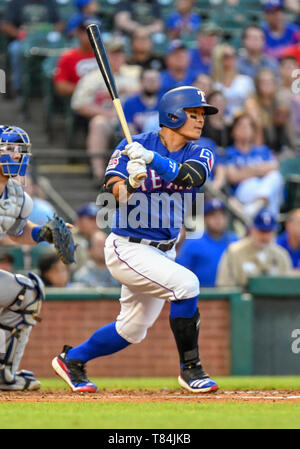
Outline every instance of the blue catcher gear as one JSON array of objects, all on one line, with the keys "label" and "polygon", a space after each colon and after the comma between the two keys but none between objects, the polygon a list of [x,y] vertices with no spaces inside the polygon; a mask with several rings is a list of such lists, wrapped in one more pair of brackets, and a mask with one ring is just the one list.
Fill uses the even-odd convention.
[{"label": "blue catcher gear", "polygon": [[176,129],[184,125],[188,116],[183,108],[204,107],[206,115],[212,115],[218,113],[218,109],[211,105],[207,104],[205,94],[203,91],[195,87],[189,86],[181,86],[183,87],[176,88],[169,91],[164,94],[161,99],[158,106],[159,114],[159,122],[160,126],[165,126],[169,128]]},{"label": "blue catcher gear", "polygon": [[[14,126],[2,125],[4,126],[0,126],[0,163],[2,166],[3,175],[8,176],[25,176],[27,167],[29,164],[31,153],[30,154],[31,143],[28,134],[21,128]],[[17,151],[20,156],[19,160],[11,158],[13,153],[14,155]]]}]

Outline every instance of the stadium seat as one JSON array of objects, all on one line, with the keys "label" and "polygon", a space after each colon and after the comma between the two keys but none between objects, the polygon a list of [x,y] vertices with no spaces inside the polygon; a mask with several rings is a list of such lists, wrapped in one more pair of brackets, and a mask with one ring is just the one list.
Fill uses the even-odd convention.
[{"label": "stadium seat", "polygon": [[28,111],[28,101],[31,94],[42,94],[42,63],[45,58],[51,56],[58,56],[67,48],[69,48],[70,44],[62,34],[48,29],[42,29],[31,32],[23,43],[23,62],[22,97],[22,112],[26,115]]},{"label": "stadium seat", "polygon": [[53,78],[55,73],[55,69],[59,56],[51,56],[42,61],[43,87],[43,94],[44,116],[44,125],[45,129],[49,142],[52,142],[54,137],[54,129],[53,120],[55,115],[59,115],[63,117],[68,113],[69,105],[70,101],[69,98],[64,98],[56,94],[53,82]]},{"label": "stadium seat", "polygon": [[284,210],[281,212],[286,212],[292,209],[300,207],[300,156],[296,156],[296,157],[283,160],[280,164],[280,171],[285,181],[285,199]]}]

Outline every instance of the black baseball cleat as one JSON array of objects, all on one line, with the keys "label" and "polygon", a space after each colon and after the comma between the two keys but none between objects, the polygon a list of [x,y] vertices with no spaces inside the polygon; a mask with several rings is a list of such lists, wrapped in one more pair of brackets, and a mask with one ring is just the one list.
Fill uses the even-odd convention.
[{"label": "black baseball cleat", "polygon": [[79,360],[73,359],[67,360],[67,354],[72,347],[67,345],[65,345],[61,354],[52,360],[52,366],[57,375],[59,376],[68,384],[72,391],[77,392],[96,392],[97,388],[87,377],[85,370],[85,363]]},{"label": "black baseball cleat", "polygon": [[183,369],[178,379],[180,386],[189,391],[195,393],[206,393],[213,392],[218,390],[218,386],[216,382],[211,379],[207,373],[203,370],[202,366],[199,362],[184,368]]}]

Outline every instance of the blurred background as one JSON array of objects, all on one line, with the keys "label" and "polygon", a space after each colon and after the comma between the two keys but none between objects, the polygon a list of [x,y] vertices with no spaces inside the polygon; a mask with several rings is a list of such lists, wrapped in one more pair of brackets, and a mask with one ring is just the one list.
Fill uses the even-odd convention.
[{"label": "blurred background", "polygon": [[[213,175],[205,187],[204,236],[185,238],[193,233],[193,220],[187,220],[177,247],[178,261],[196,273],[204,290],[219,306],[217,316],[207,320],[212,324],[219,317],[226,339],[218,336],[227,358],[211,367],[220,374],[253,369],[253,353],[243,367],[233,368],[238,357],[230,342],[233,334],[239,339],[242,329],[252,329],[253,317],[260,314],[250,307],[245,324],[241,319],[239,330],[231,325],[235,292],[239,291],[242,310],[251,303],[252,288],[260,296],[290,294],[292,302],[288,310],[290,322],[289,339],[300,315],[295,297],[300,294],[300,55],[300,5],[298,0],[158,0],[154,1],[90,0],[0,0],[0,123],[20,126],[28,132],[32,142],[31,170],[25,181],[26,190],[34,200],[33,221],[41,225],[55,212],[74,225],[74,236],[79,246],[76,265],[70,269],[60,262],[44,243],[33,248],[16,246],[3,239],[0,260],[1,268],[10,271],[27,272],[32,269],[40,273],[48,289],[68,289],[70,299],[75,288],[102,289],[117,293],[87,293],[87,298],[118,298],[119,286],[106,270],[103,249],[108,229],[100,231],[96,223],[98,208],[95,203],[108,160],[123,135],[108,93],[98,70],[86,33],[86,26],[92,22],[100,25],[126,117],[133,135],[159,128],[157,109],[159,98],[170,89],[184,85],[194,85],[205,92],[208,102],[219,108],[219,115],[207,118],[199,144],[214,151],[216,161]],[[265,333],[263,325],[259,332],[246,335],[245,345],[261,332]],[[251,278],[264,278],[257,288]],[[255,360],[260,367],[263,362],[261,352]],[[226,297],[222,288],[231,289]],[[268,291],[271,282],[276,291]],[[272,371],[272,360],[266,370]],[[91,324],[86,322],[87,335]],[[293,281],[286,284],[287,275]],[[244,268],[233,272],[235,266]],[[274,277],[280,284],[272,283]]]}]

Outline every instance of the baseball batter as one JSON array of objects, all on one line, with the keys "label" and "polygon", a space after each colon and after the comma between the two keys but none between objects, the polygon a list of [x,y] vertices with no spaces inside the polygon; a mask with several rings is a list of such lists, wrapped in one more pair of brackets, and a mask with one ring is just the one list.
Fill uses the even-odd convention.
[{"label": "baseball batter", "polygon": [[[34,377],[34,373],[26,370],[19,371],[19,367],[32,327],[40,320],[39,315],[45,295],[43,281],[35,274],[30,272],[27,276],[20,274],[13,274],[0,269],[0,390],[35,390],[40,388],[40,382]],[[12,241],[20,245],[31,245],[43,240],[40,235],[43,228],[28,220],[33,206],[32,199],[25,193],[21,184],[18,180],[18,176],[24,177],[31,157],[30,150],[31,146],[28,134],[23,130],[15,126],[0,126],[0,237],[9,236]]]},{"label": "baseball batter", "polygon": [[[122,285],[120,302],[121,310],[115,321],[99,329],[85,342],[75,348],[65,345],[61,354],[53,359],[52,365],[56,373],[65,380],[72,390],[78,392],[87,391],[94,392],[97,388],[86,376],[85,365],[89,360],[117,352],[144,339],[149,329],[158,317],[166,301],[170,303],[170,324],[179,352],[180,366],[179,385],[193,393],[205,393],[217,390],[218,386],[203,369],[199,355],[198,340],[200,317],[197,305],[199,293],[199,283],[197,277],[189,270],[175,262],[175,245],[183,221],[185,210],[184,194],[195,195],[211,173],[214,160],[212,152],[193,143],[200,138],[205,116],[219,111],[207,103],[204,92],[189,85],[168,91],[159,101],[159,118],[161,130],[134,136],[132,144],[127,144],[125,139],[118,145],[107,167],[105,179],[104,191],[113,194],[119,205],[115,213],[112,231],[106,241],[105,252],[107,268]],[[138,226],[132,218],[136,210],[135,197],[140,203]],[[163,194],[163,207],[157,207],[157,194]],[[168,209],[164,206],[173,194],[174,207]],[[147,179],[141,178],[147,174]]]}]

